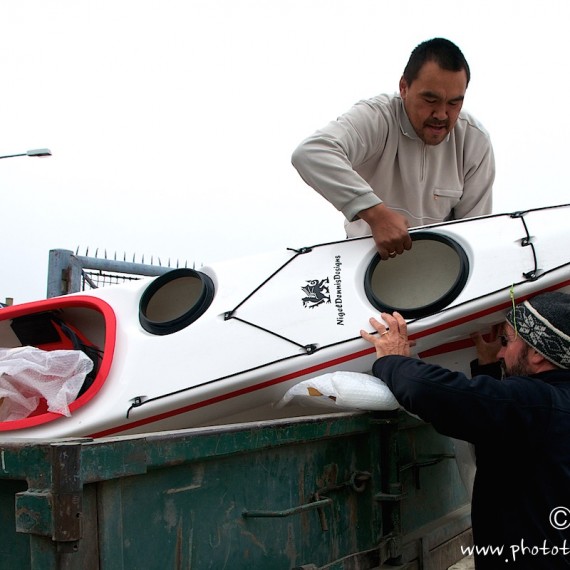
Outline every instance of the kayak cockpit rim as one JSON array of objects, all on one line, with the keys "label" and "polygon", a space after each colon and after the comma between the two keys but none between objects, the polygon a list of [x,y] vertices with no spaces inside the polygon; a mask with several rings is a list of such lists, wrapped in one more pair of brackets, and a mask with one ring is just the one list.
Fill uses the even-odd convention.
[{"label": "kayak cockpit rim", "polygon": [[448,236],[428,231],[419,231],[411,234],[413,246],[405,255],[383,260],[376,254],[369,264],[364,277],[364,287],[367,298],[374,307],[380,311],[392,313],[397,310],[406,319],[419,318],[436,313],[454,301],[464,288],[469,275],[469,262],[468,257],[462,246]]}]

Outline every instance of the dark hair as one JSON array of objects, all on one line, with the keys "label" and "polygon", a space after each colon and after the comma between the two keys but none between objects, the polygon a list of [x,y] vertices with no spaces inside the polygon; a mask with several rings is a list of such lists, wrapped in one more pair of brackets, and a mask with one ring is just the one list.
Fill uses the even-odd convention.
[{"label": "dark hair", "polygon": [[468,86],[470,79],[470,71],[469,66],[462,52],[455,44],[448,40],[443,38],[433,38],[419,44],[412,52],[402,75],[409,86],[417,77],[423,65],[429,61],[433,61],[439,65],[444,70],[457,72],[465,69]]}]

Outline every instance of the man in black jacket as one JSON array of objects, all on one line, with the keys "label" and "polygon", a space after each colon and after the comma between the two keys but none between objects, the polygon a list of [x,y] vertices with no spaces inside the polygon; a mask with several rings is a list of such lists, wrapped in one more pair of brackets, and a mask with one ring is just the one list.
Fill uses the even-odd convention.
[{"label": "man in black jacket", "polygon": [[[378,336],[361,331],[362,337],[375,345],[378,358],[373,367],[373,373],[385,382],[405,409],[431,423],[442,434],[474,443],[477,467],[472,498],[472,521],[477,569],[514,568],[555,570],[570,567],[570,295],[560,292],[547,292],[517,305],[507,313],[497,357],[502,362],[506,374],[503,381],[482,373],[470,379],[461,373],[452,371],[411,358],[406,323],[400,314],[382,314],[385,325],[372,317],[370,321]],[[479,336],[477,343],[481,349],[483,341]]]}]

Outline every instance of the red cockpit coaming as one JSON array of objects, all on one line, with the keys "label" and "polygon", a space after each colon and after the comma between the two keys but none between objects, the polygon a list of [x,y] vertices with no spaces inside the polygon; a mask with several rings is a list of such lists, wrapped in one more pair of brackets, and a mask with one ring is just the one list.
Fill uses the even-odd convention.
[{"label": "red cockpit coaming", "polygon": [[[71,413],[89,402],[99,391],[107,379],[112,363],[116,339],[116,316],[111,306],[101,299],[89,296],[70,296],[43,300],[6,307],[0,310],[0,321],[10,320],[18,317],[53,311],[75,308],[87,309],[95,311],[103,317],[105,329],[104,334],[104,347],[99,347],[103,353],[98,372],[91,386],[78,398],[69,404],[69,409]],[[13,431],[33,427],[67,417],[56,413],[47,411],[22,419],[4,422],[0,422],[0,432]]]},{"label": "red cockpit coaming", "polygon": [[[372,347],[349,354],[309,367],[298,370],[266,381],[233,391],[222,394],[172,410],[116,426],[91,434],[94,438],[110,436],[155,423],[202,408],[237,397],[251,393],[298,378],[311,375],[329,368],[337,367],[341,364],[369,356],[375,352],[375,348]],[[505,310],[512,306],[512,301],[509,300],[473,313],[467,314],[454,320],[411,334],[409,338],[413,340],[445,331],[496,312]],[[469,346],[470,338],[465,340],[441,345],[429,351],[430,355],[448,352]],[[570,279],[517,298],[515,302],[521,302],[539,293],[561,289],[570,285]]]}]

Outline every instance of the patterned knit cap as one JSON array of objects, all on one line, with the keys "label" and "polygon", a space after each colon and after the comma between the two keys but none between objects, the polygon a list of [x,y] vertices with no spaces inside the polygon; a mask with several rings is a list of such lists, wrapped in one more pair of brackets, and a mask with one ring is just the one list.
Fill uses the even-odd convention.
[{"label": "patterned knit cap", "polygon": [[570,295],[560,292],[546,292],[538,295],[516,306],[507,313],[506,318],[524,341],[552,363],[561,368],[566,369],[570,368]]}]

